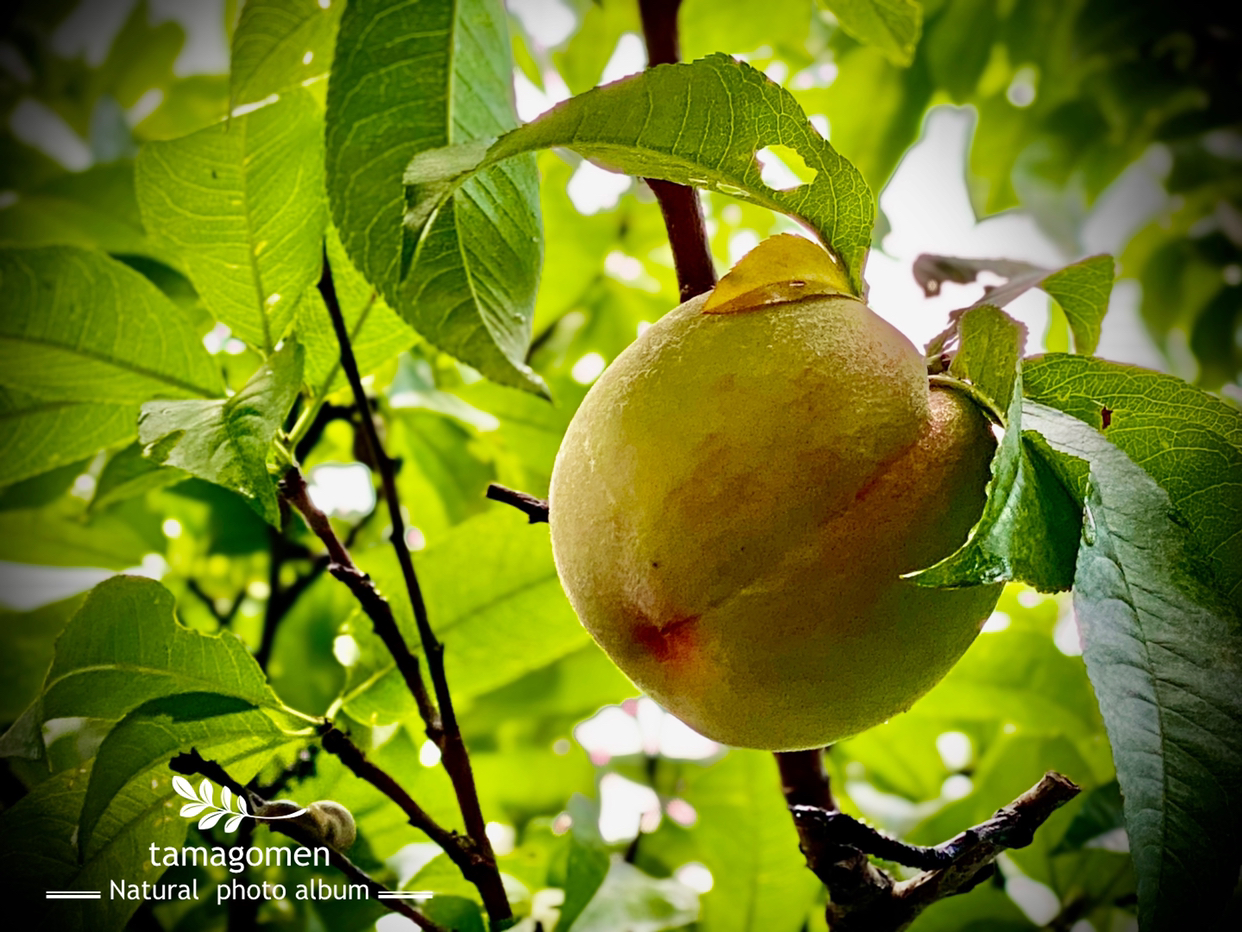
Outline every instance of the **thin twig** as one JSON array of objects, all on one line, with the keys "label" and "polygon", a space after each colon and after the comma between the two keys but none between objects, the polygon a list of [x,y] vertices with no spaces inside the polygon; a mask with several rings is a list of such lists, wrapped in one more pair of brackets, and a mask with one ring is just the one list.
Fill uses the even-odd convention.
[{"label": "thin twig", "polygon": [[507,504],[526,514],[528,518],[528,523],[546,523],[549,519],[549,505],[547,501],[517,490],[511,489],[496,483],[490,483],[486,493],[488,499]]},{"label": "thin twig", "polygon": [[410,651],[401,634],[390,604],[380,593],[371,579],[356,566],[347,550],[337,536],[327,516],[311,501],[305,480],[298,468],[294,467],[286,471],[280,482],[281,495],[301,514],[310,528],[327,547],[329,559],[328,571],[349,588],[371,621],[375,632],[392,656],[414,698],[429,733],[438,727],[438,718],[424,682],[418,657]]},{"label": "thin twig", "polygon": [[221,627],[228,627],[238,611],[246,593],[244,589],[238,592],[234,597],[227,610],[222,611],[217,607],[216,602],[200,585],[195,578],[190,578],[187,582],[187,588],[209,611]]},{"label": "thin twig", "polygon": [[[645,179],[658,201],[669,236],[682,302],[710,290],[717,284],[698,193],[692,188],[656,179]],[[679,59],[679,38],[677,18],[681,0],[639,0],[639,8],[649,66],[676,63]]]},{"label": "thin twig", "polygon": [[[370,896],[378,899],[378,894],[393,892],[352,863],[346,856],[327,845],[294,820],[275,820],[265,822],[271,830],[285,834],[307,848],[327,848],[329,863],[343,873],[351,882],[365,886]],[[200,775],[229,790],[246,801],[252,813],[262,812],[268,801],[232,778],[219,763],[203,758],[195,748],[171,758],[169,765],[171,770],[184,775]],[[380,899],[381,905],[410,919],[428,932],[448,932],[444,928],[419,911],[415,910],[400,900]]]},{"label": "thin twig", "polygon": [[387,455],[376,430],[374,413],[363,386],[333,282],[331,269],[325,252],[319,289],[331,317],[341,352],[341,365],[352,391],[374,466],[378,470],[392,528],[390,540],[401,567],[433,686],[439,714],[438,722],[428,722],[428,735],[440,748],[443,763],[453,785],[466,830],[479,855],[490,868],[482,871],[476,883],[492,926],[502,926],[513,917],[486,830],[470,760],[455,713],[444,666],[443,647],[432,630],[406,538],[395,478],[395,462]]}]

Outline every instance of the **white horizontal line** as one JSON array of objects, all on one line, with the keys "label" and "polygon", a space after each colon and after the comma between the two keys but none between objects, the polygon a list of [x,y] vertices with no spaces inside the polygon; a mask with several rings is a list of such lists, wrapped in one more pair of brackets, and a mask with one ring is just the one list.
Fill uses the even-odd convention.
[{"label": "white horizontal line", "polygon": [[427,891],[397,892],[390,892],[386,891],[378,893],[378,898],[391,899],[429,899],[433,897],[433,892]]},{"label": "white horizontal line", "polygon": [[101,899],[102,895],[100,891],[46,891],[46,899]]}]

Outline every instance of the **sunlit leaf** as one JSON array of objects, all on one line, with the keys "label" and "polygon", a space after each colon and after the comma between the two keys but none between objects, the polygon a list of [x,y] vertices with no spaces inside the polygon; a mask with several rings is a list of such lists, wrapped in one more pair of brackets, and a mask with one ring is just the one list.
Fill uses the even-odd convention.
[{"label": "sunlit leaf", "polygon": [[345,2],[322,3],[317,0],[247,0],[233,34],[230,77],[230,94],[233,106],[263,99],[273,94],[281,94],[326,75],[331,69],[336,31]]},{"label": "sunlit leaf", "polygon": [[283,709],[247,648],[232,634],[209,636],[186,629],[173,620],[173,597],[160,583],[140,577],[117,576],[94,588],[56,643],[55,657],[32,712],[39,725],[47,719],[74,716],[119,720],[132,709],[153,698],[186,692],[210,691],[273,710]]},{"label": "sunlit leaf", "polygon": [[268,360],[238,393],[223,401],[151,402],[143,406],[139,424],[139,438],[144,447],[144,455],[157,464],[175,467],[239,493],[256,512],[275,527],[281,524],[276,493],[266,466],[269,450],[300,389],[303,352],[300,345],[290,342]]},{"label": "sunlit leaf", "polygon": [[907,66],[912,62],[922,27],[922,6],[915,0],[819,0],[820,4],[832,12],[846,32],[861,42],[880,48],[894,63]]},{"label": "sunlit leaf", "polygon": [[185,315],[142,275],[101,253],[70,247],[51,246],[33,249],[0,249],[0,280],[5,292],[6,312],[0,316],[0,385],[50,401],[129,404],[155,397],[215,397],[222,392],[221,374]]},{"label": "sunlit leaf", "polygon": [[288,327],[301,294],[318,280],[321,268],[322,235],[328,214],[323,186],[322,124],[320,110],[307,91],[297,91],[271,103],[179,139],[146,144],[135,165],[138,195],[146,228],[174,248],[207,308],[239,338],[268,353],[273,350]]},{"label": "sunlit leaf", "polygon": [[542,251],[535,166],[529,155],[481,175],[454,193],[420,240],[407,243],[401,226],[404,202],[399,178],[411,154],[499,134],[517,125],[511,102],[512,61],[503,8],[494,0],[435,0],[414,5],[387,0],[350,3],[342,18],[327,108],[327,174],[333,214],[349,256],[386,299],[422,336],[497,382],[541,392],[542,380],[524,363]]},{"label": "sunlit leaf", "polygon": [[[143,776],[155,771],[166,772],[167,761],[176,754],[194,749],[210,760],[231,760],[239,756],[270,754],[292,737],[252,702],[235,696],[205,692],[187,692],[151,699],[129,712],[109,733],[98,750],[79,822],[78,849],[87,857],[94,848],[94,828],[116,795],[132,782],[149,788],[151,780]],[[220,787],[220,805],[216,807],[211,797],[212,785],[204,779],[201,791],[204,806],[214,810],[201,817],[199,827],[209,827],[230,813],[231,791],[226,787]]]}]

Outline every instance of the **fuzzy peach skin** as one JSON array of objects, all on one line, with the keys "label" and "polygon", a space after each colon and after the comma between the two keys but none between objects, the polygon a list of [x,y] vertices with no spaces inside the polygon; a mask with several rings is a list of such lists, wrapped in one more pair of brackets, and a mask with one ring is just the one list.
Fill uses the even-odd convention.
[{"label": "fuzzy peach skin", "polygon": [[942,678],[970,644],[998,601],[999,585],[947,591],[922,588],[898,577],[944,558],[963,543],[982,510],[995,442],[986,419],[969,399],[952,390],[929,387],[922,356],[903,335],[855,298],[833,295],[787,301],[729,313],[702,313],[707,295],[683,303],[646,331],[593,385],[567,431],[551,478],[550,523],[555,560],[565,591],[583,624],[633,683],[701,733],[726,744],[779,751],[822,746],[877,725],[907,708]]}]

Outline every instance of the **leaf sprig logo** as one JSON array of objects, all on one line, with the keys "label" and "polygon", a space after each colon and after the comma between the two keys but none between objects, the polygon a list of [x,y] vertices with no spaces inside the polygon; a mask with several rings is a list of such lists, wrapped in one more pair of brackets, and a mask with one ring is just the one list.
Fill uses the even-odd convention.
[{"label": "leaf sprig logo", "polygon": [[197,793],[185,777],[178,775],[172,778],[173,787],[177,794],[190,801],[182,806],[179,814],[185,818],[199,817],[198,828],[205,830],[214,827],[224,816],[231,816],[222,828],[227,833],[235,832],[245,818],[260,819],[266,821],[295,818],[309,812],[305,807],[277,815],[262,815],[251,813],[244,797],[235,795],[228,787],[221,787],[219,806],[215,803],[213,783],[206,779],[201,782]]}]

